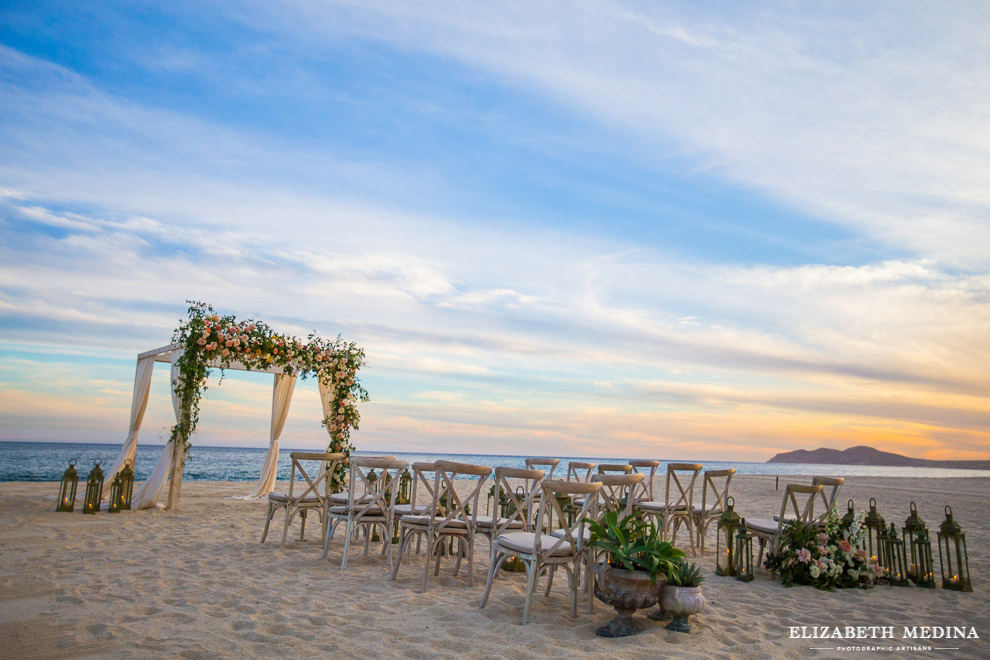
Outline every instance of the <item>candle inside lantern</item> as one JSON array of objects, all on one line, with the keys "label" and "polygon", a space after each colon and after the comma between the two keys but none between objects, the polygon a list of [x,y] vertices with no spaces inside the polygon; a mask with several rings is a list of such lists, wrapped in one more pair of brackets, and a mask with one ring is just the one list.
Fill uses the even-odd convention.
[{"label": "candle inside lantern", "polygon": [[908,575],[909,573],[909,577],[917,578],[919,573],[919,569],[918,564],[914,563],[910,565]]}]

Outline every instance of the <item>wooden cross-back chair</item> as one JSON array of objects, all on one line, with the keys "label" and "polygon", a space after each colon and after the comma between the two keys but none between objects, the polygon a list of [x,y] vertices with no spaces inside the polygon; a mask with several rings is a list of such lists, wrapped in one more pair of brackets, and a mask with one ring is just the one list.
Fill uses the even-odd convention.
[{"label": "wooden cross-back chair", "polygon": [[[495,477],[493,507],[492,515],[477,515],[475,533],[488,539],[491,552],[493,557],[495,539],[501,534],[509,530],[531,531],[533,521],[535,517],[534,506],[535,493],[540,489],[546,473],[542,470],[499,467],[494,470]],[[523,492],[514,489],[510,479],[521,480],[523,484]],[[503,516],[499,506],[502,501],[506,502],[507,515]]]},{"label": "wooden cross-back chair", "polygon": [[813,486],[819,485],[823,486],[820,496],[823,506],[822,517],[835,510],[836,503],[839,491],[846,480],[842,477],[820,476],[814,476],[812,482]]},{"label": "wooden cross-back chair", "polygon": [[700,508],[692,507],[692,518],[698,533],[698,540],[701,552],[704,552],[706,535],[709,527],[712,523],[718,520],[726,509],[726,499],[728,495],[731,481],[736,471],[734,468],[719,470],[705,470],[703,474],[702,502]]},{"label": "wooden cross-back chair", "polygon": [[567,481],[582,482],[586,482],[590,481],[594,470],[597,467],[595,463],[576,461],[572,461],[568,463]]},{"label": "wooden cross-back chair", "polygon": [[597,467],[597,474],[613,473],[617,472],[629,474],[633,471],[632,465],[626,464],[599,464]]},{"label": "wooden cross-back chair", "polygon": [[[568,575],[568,583],[571,593],[571,604],[572,616],[577,617],[577,598],[580,587],[580,571],[583,562],[585,571],[590,569],[586,547],[587,532],[585,518],[593,519],[597,516],[598,492],[602,486],[600,482],[589,483],[558,480],[544,480],[542,484],[542,494],[536,523],[533,531],[511,531],[501,534],[496,538],[485,591],[480,607],[484,608],[488,601],[495,576],[506,557],[515,556],[526,565],[527,582],[522,620],[523,625],[529,622],[532,597],[539,576],[544,568],[548,569],[547,595],[552,587],[553,574],[558,566],[563,566]],[[567,520],[559,504],[557,495],[567,496],[575,500],[580,497],[583,502],[572,524],[562,528],[560,536],[550,536],[543,532],[544,525],[551,526],[553,520]],[[591,581],[587,580],[586,585],[589,608],[593,608],[591,588]]]},{"label": "wooden cross-back chair", "polygon": [[634,497],[635,501],[652,501],[654,492],[653,487],[654,477],[660,463],[658,460],[630,460],[629,463],[634,473],[643,473],[647,477],[635,488]]},{"label": "wooden cross-back chair", "polygon": [[[327,510],[329,502],[326,492],[329,479],[345,457],[343,453],[291,452],[291,468],[288,493],[269,493],[268,498],[268,509],[261,543],[265,542],[274,513],[279,508],[285,508],[284,526],[281,547],[285,547],[289,528],[293,517],[298,514],[301,518],[300,541],[304,540],[306,518],[309,510],[315,510],[320,518],[324,534],[327,526]],[[315,476],[311,477],[306,467],[306,462],[316,462]],[[298,483],[296,478],[298,472],[305,484]]]},{"label": "wooden cross-back chair", "polygon": [[[544,470],[545,474],[545,479],[553,479],[553,474],[560,462],[560,459],[552,458],[526,458],[525,461],[526,469],[535,470]],[[540,488],[536,490],[539,492]]]},{"label": "wooden cross-back chair", "polygon": [[[434,464],[433,500],[424,514],[404,514],[400,519],[399,528],[400,544],[398,556],[389,579],[395,580],[404,552],[413,538],[420,537],[426,541],[425,563],[421,591],[426,591],[431,563],[436,559],[435,575],[438,575],[444,542],[450,540],[456,541],[458,547],[454,575],[458,574],[462,558],[466,557],[468,562],[468,581],[470,586],[474,585],[473,562],[474,540],[480,492],[492,473],[492,467],[440,460]],[[456,491],[455,482],[459,476],[476,479],[468,493],[463,497]]]},{"label": "wooden cross-back chair", "polygon": [[621,517],[626,517],[632,513],[635,501],[633,496],[637,487],[645,480],[645,475],[641,473],[632,473],[628,474],[597,474],[591,480],[602,484],[602,488],[598,491],[599,499],[599,513],[610,511],[618,511]]},{"label": "wooden cross-back chair", "polygon": [[693,555],[697,554],[692,516],[694,486],[703,467],[701,464],[687,463],[668,463],[667,470],[664,501],[641,501],[636,506],[646,515],[656,516],[665,536],[671,543],[675,542],[678,529],[683,524],[688,528],[691,550]]},{"label": "wooden cross-back chair", "polygon": [[755,538],[759,539],[760,550],[757,565],[761,564],[765,548],[769,544],[770,552],[774,552],[780,539],[784,526],[794,519],[806,524],[814,523],[814,509],[816,499],[820,497],[823,489],[823,485],[788,484],[786,486],[779,513],[775,520],[754,518],[746,520],[746,526]]},{"label": "wooden cross-back chair", "polygon": [[[343,505],[348,503],[349,499],[349,494],[345,487],[345,490],[339,492],[333,493],[329,495],[329,505]],[[362,492],[361,499],[366,501],[371,499],[374,496]],[[375,457],[390,460],[395,460],[395,455],[385,455],[381,456],[377,456]],[[351,458],[357,458],[356,456]]]},{"label": "wooden cross-back chair", "polygon": [[[328,512],[329,523],[324,542],[323,557],[326,558],[333,529],[341,523],[345,523],[343,555],[340,568],[344,570],[347,564],[350,542],[360,529],[365,528],[365,556],[367,556],[373,530],[380,530],[383,548],[382,552],[391,566],[391,551],[395,500],[402,476],[409,467],[408,461],[376,457],[351,457],[348,486],[348,503],[330,506]],[[377,470],[376,477],[372,482],[371,473]]]}]

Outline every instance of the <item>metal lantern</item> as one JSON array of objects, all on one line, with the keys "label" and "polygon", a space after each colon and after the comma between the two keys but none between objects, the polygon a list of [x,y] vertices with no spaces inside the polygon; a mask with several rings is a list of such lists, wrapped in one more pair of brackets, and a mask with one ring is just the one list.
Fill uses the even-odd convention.
[{"label": "metal lantern", "polygon": [[914,568],[912,579],[917,586],[934,589],[936,585],[933,570],[933,561],[929,536],[927,529],[921,528],[910,540],[912,558],[917,558],[917,564],[909,567],[909,576],[912,572],[912,568]]},{"label": "metal lantern", "polygon": [[72,512],[74,508],[76,492],[78,484],[78,475],[75,466],[78,459],[70,459],[68,468],[63,474],[61,482],[58,501],[56,511],[61,511]]},{"label": "metal lantern", "polygon": [[375,491],[376,487],[376,483],[378,479],[378,475],[376,474],[374,469],[372,468],[367,475],[367,480],[369,484],[372,491]]},{"label": "metal lantern", "polygon": [[928,531],[925,523],[918,514],[916,504],[912,501],[910,504],[910,516],[905,520],[902,530],[902,537],[908,552],[907,559],[908,575],[913,580],[917,580],[920,562],[916,552],[916,538],[919,531],[923,530]]},{"label": "metal lantern", "polygon": [[117,505],[120,499],[121,491],[121,480],[119,472],[113,479],[110,490],[108,504],[108,513],[116,513],[120,510]]},{"label": "metal lantern", "polygon": [[726,498],[726,507],[718,520],[717,527],[716,566],[715,574],[721,576],[732,576],[736,575],[735,566],[735,534],[740,525],[741,518],[734,510],[734,498],[730,496]]},{"label": "metal lantern", "polygon": [[737,580],[745,582],[750,582],[754,580],[753,563],[753,537],[748,531],[746,527],[745,519],[742,518],[739,529],[735,537],[735,549],[734,553],[735,567],[735,575]]},{"label": "metal lantern", "polygon": [[972,592],[966,547],[965,534],[957,522],[953,521],[951,507],[945,506],[946,519],[940,526],[938,537],[940,565],[942,576],[942,587],[945,589]]},{"label": "metal lantern", "polygon": [[855,523],[855,518],[854,503],[852,499],[849,499],[847,505],[847,513],[844,514],[840,522],[840,529],[845,532],[849,530]]},{"label": "metal lantern", "polygon": [[877,511],[875,498],[871,498],[869,511],[864,519],[864,525],[866,529],[866,548],[868,560],[883,566],[882,555],[882,546],[881,539],[886,534],[885,529],[885,522],[883,518]]},{"label": "metal lantern", "polygon": [[409,471],[405,469],[400,478],[398,491],[396,499],[396,503],[401,504],[411,504],[411,493],[412,477]]},{"label": "metal lantern", "polygon": [[94,462],[94,466],[87,479],[83,513],[88,514],[95,514],[99,511],[102,497],[102,492],[104,479],[102,470],[100,467],[102,460],[98,458]]},{"label": "metal lantern", "polygon": [[905,542],[897,536],[896,525],[892,522],[884,541],[884,556],[886,560],[885,573],[890,584],[894,586],[909,586],[910,582],[908,578],[905,547]]}]

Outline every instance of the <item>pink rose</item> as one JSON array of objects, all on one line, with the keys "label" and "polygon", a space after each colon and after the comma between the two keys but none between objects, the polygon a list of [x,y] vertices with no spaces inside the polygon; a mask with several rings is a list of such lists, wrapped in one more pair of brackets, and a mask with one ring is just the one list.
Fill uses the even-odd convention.
[{"label": "pink rose", "polygon": [[810,551],[806,548],[800,548],[796,553],[798,561],[803,563],[807,563],[811,560],[811,555]]},{"label": "pink rose", "polygon": [[846,540],[840,540],[837,545],[840,550],[844,552],[849,552],[852,547],[850,543]]},{"label": "pink rose", "polygon": [[201,346],[203,346],[206,344],[206,340],[202,337],[197,340],[197,344]]},{"label": "pink rose", "polygon": [[229,349],[225,348],[221,351],[221,355],[224,357],[228,356],[230,352]]},{"label": "pink rose", "polygon": [[824,545],[827,543],[828,539],[828,535],[824,533],[819,533],[817,536],[817,540],[819,545]]}]

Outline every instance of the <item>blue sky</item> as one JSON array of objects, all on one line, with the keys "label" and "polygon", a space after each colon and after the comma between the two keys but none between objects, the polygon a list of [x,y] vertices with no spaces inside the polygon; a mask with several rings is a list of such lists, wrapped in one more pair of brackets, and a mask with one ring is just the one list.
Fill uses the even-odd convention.
[{"label": "blue sky", "polygon": [[[984,3],[832,3],[820,8],[788,3],[494,3],[264,2],[205,7],[200,3],[12,3],[0,9],[0,428],[8,439],[122,441],[126,431],[135,353],[167,343],[189,299],[206,300],[225,313],[265,320],[286,333],[341,334],[365,347],[370,361],[362,376],[371,395],[356,443],[362,448],[763,460],[779,450],[864,444],[929,458],[989,458],[990,185],[990,9]],[[210,389],[198,439],[200,444],[266,445],[270,386],[266,376],[239,374]],[[282,446],[319,446],[324,441],[315,386],[299,387]],[[168,375],[157,373],[142,442],[156,442],[169,423]]]}]

